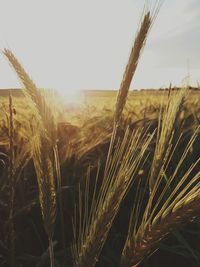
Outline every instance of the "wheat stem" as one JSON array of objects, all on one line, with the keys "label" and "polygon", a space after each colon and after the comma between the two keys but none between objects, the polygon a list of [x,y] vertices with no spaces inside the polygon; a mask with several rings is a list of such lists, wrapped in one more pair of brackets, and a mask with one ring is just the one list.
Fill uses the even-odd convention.
[{"label": "wheat stem", "polygon": [[12,96],[10,91],[9,98],[9,172],[8,176],[9,180],[10,198],[9,213],[9,243],[10,257],[9,262],[10,260],[10,266],[13,267],[15,266],[15,234],[13,217],[14,211],[14,200],[15,194],[14,167],[14,128],[13,115],[13,111]]},{"label": "wheat stem", "polygon": [[[137,131],[130,135],[128,130],[123,140],[116,148],[114,155],[109,160],[108,167],[108,171],[104,177],[99,192],[97,194],[95,202],[92,202],[92,209],[88,213],[87,196],[85,199],[86,204],[81,201],[79,203],[79,208],[80,212],[79,216],[80,220],[79,237],[75,232],[75,236],[78,236],[78,240],[76,240],[73,248],[74,260],[74,265],[77,267],[95,266],[102,248],[112,225],[112,223],[119,209],[120,205],[126,194],[134,178],[135,173],[148,146],[153,136],[146,138],[145,135]],[[82,215],[83,204],[87,205]],[[88,190],[84,193],[88,195]],[[88,214],[87,218],[85,218],[85,214]]]},{"label": "wheat stem", "polygon": [[[54,161],[53,148],[56,144],[56,130],[53,113],[51,111],[50,107],[47,105],[45,100],[41,93],[12,52],[9,50],[5,49],[3,53],[7,58],[17,74],[24,87],[23,91],[29,102],[32,111],[35,116],[34,117],[35,121],[33,121],[31,126],[32,134],[30,142],[31,151],[36,173],[37,177],[38,184],[40,205],[45,229],[47,235],[49,239],[52,239],[53,234],[54,230],[54,226],[56,217],[56,195],[54,173]],[[53,256],[53,253],[50,254]]]},{"label": "wheat stem", "polygon": [[54,255],[53,242],[51,235],[49,238],[49,247],[50,261],[51,267],[55,267],[55,259]]}]

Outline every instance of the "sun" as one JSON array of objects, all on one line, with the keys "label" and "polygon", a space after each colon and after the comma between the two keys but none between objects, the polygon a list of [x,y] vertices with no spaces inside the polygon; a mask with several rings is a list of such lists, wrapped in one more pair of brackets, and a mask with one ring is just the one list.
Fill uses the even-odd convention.
[{"label": "sun", "polygon": [[80,106],[84,104],[84,92],[81,90],[67,90],[64,88],[60,88],[56,90],[59,98],[61,102],[65,105],[67,105]]}]

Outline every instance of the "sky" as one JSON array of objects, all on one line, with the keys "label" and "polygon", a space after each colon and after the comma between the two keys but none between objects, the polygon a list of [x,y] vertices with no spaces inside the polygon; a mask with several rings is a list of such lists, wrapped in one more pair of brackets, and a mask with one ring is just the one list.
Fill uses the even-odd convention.
[{"label": "sky", "polygon": [[[121,81],[139,23],[145,1],[141,0],[19,0],[0,0],[0,49],[7,48],[11,49],[35,82],[38,87],[53,88],[63,93],[75,92],[82,89],[118,89]],[[163,88],[171,84],[179,86],[189,74],[191,84],[196,85],[200,80],[200,19],[200,0],[165,0],[150,33],[137,70],[130,88]],[[20,87],[19,81],[3,55],[0,54],[0,88],[15,88]]]}]

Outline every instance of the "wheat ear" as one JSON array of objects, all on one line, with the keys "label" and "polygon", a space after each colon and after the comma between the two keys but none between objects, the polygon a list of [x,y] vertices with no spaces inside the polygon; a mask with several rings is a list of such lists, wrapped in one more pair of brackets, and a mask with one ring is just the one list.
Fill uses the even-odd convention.
[{"label": "wheat ear", "polygon": [[23,88],[22,91],[29,101],[30,108],[40,124],[40,127],[44,127],[47,131],[50,138],[49,142],[50,141],[54,143],[53,146],[56,142],[56,130],[55,119],[50,107],[47,104],[44,96],[29,76],[23,67],[18,60],[10,50],[4,48],[3,53],[5,55],[12,67],[16,73],[21,83]]},{"label": "wheat ear", "polygon": [[119,91],[117,98],[115,109],[115,113],[114,120],[115,124],[120,121],[121,116],[125,105],[126,103],[128,93],[131,82],[137,68],[140,56],[146,42],[148,34],[155,19],[157,13],[159,9],[159,4],[157,4],[157,5],[151,13],[149,9],[144,9],[144,13],[141,19],[141,23],[138,31],[135,38],[133,47],[132,48],[126,68],[123,76]]},{"label": "wheat ear", "polygon": [[[138,235],[137,239],[135,241],[133,245],[131,241],[126,246],[130,246],[128,250],[124,251],[123,254],[122,262],[121,266],[126,267],[136,266],[147,256],[151,254],[158,248],[159,242],[163,240],[169,233],[181,226],[181,225],[194,220],[198,216],[200,211],[199,207],[200,195],[200,185],[198,181],[198,186],[196,186],[195,190],[192,190],[185,196],[174,205],[172,205],[168,208],[167,213],[163,213],[156,221],[151,224],[147,224],[145,230],[141,236]],[[200,180],[200,172],[194,178],[194,180]]]},{"label": "wheat ear", "polygon": [[144,10],[141,18],[141,22],[137,33],[136,34],[134,42],[123,76],[120,86],[119,92],[118,93],[115,107],[114,118],[114,123],[112,135],[108,152],[106,164],[105,169],[106,172],[107,170],[108,164],[107,164],[110,156],[112,152],[115,139],[118,126],[120,122],[123,110],[125,106],[130,86],[132,80],[138,65],[139,59],[145,45],[147,38],[149,32],[159,10],[162,1],[158,1],[158,2],[153,9],[152,13],[147,6]]},{"label": "wheat ear", "polygon": [[[178,140],[173,140],[174,133],[170,130],[163,140],[169,140],[162,143],[164,147],[160,164],[158,169],[154,172],[155,176],[155,180],[145,208],[140,210],[141,205],[142,207],[143,196],[138,199],[138,203],[131,218],[129,230],[122,254],[121,266],[125,267],[136,266],[142,261],[145,256],[154,251],[158,245],[158,241],[163,239],[167,234],[182,223],[186,222],[194,217],[198,213],[196,201],[200,196],[200,172],[193,174],[200,160],[200,158],[195,162],[191,164],[184,174],[180,178],[180,170],[183,166],[199,133],[199,128],[197,128],[190,140],[187,144],[174,171],[169,175],[169,167],[173,159],[174,154],[181,140],[181,134]],[[165,112],[162,116],[161,128],[167,128],[167,120],[169,127],[173,124],[176,119],[178,107],[182,102],[182,96],[185,95],[185,88],[183,91],[174,96],[173,102],[169,97]],[[159,137],[156,142],[160,142]]]},{"label": "wheat ear", "polygon": [[[93,198],[90,213],[87,208],[84,212],[85,216],[82,219],[82,208],[83,204],[79,203],[80,214],[79,215],[80,221],[79,223],[80,227],[79,234],[75,232],[75,241],[73,246],[74,266],[78,267],[95,266],[102,248],[112,225],[112,223],[119,209],[120,205],[126,194],[134,178],[134,175],[147,148],[153,136],[145,137],[145,135],[138,131],[134,132],[131,136],[128,130],[122,142],[118,142],[117,147],[113,155],[109,160],[108,167],[108,171],[103,178],[102,184],[99,190]],[[87,198],[88,190],[86,190],[84,199],[88,202]]]},{"label": "wheat ear", "polygon": [[170,91],[167,101],[166,105],[162,108],[160,112],[159,119],[157,134],[157,139],[155,151],[149,179],[149,184],[150,192],[152,192],[161,167],[165,158],[166,158],[166,152],[168,148],[171,144],[172,138],[177,121],[179,119],[179,115],[181,110],[182,104],[188,92],[188,87],[183,88],[177,92],[172,93],[170,88],[169,93]]},{"label": "wheat ear", "polygon": [[55,266],[52,241],[54,229],[54,225],[56,216],[56,195],[54,175],[54,149],[53,149],[56,145],[56,128],[53,115],[50,109],[46,103],[44,98],[41,94],[39,90],[30,78],[14,55],[11,51],[5,49],[3,53],[7,58],[17,74],[24,87],[23,91],[29,101],[30,106],[35,116],[35,123],[31,124],[32,135],[30,143],[31,145],[31,151],[34,164],[37,176],[38,185],[39,191],[39,197],[42,215],[44,223],[44,227],[49,239],[51,267]]}]

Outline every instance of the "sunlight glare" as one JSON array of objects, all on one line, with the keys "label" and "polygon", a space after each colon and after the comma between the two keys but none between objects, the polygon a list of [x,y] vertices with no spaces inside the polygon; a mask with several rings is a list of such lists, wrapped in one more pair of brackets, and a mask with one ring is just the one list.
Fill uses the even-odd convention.
[{"label": "sunlight glare", "polygon": [[68,91],[59,89],[60,90],[57,90],[59,98],[64,105],[69,106],[77,107],[77,108],[83,105],[84,101],[84,96],[83,91],[79,90]]}]

